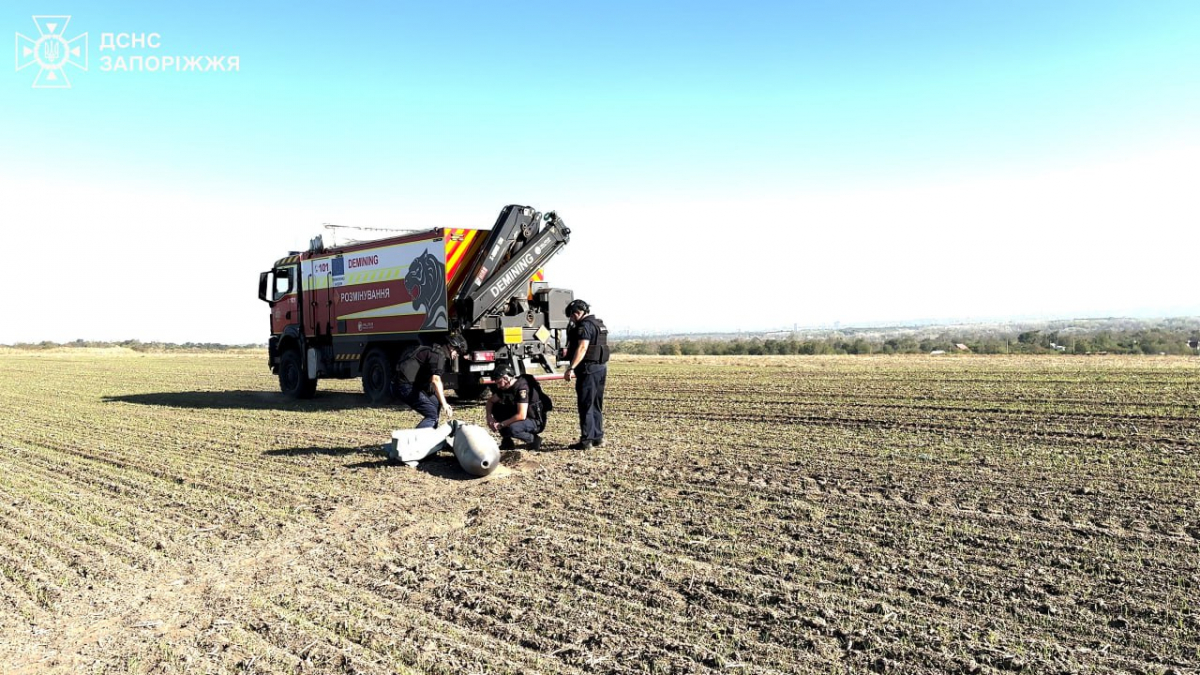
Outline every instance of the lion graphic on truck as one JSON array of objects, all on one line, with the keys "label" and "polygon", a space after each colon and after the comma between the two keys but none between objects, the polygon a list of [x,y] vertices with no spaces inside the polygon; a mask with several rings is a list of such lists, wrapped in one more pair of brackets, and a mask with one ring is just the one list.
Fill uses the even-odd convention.
[{"label": "lion graphic on truck", "polygon": [[449,318],[447,305],[444,264],[427,250],[410,263],[408,272],[404,280],[404,285],[410,296],[413,310],[424,310],[425,318],[419,330],[444,329],[448,327]]}]

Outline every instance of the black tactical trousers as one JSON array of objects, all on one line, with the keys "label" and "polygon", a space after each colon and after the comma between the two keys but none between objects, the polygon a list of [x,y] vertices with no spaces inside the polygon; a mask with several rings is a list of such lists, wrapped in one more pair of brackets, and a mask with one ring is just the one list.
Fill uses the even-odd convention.
[{"label": "black tactical trousers", "polygon": [[499,432],[502,438],[508,439],[513,438],[526,442],[532,442],[537,431],[538,424],[535,420],[527,418],[527,419],[516,422],[507,427],[502,427]]},{"label": "black tactical trousers", "polygon": [[417,424],[416,428],[437,428],[440,412],[440,402],[432,395],[424,391],[414,388],[410,383],[399,383],[395,390],[399,398],[413,410],[422,415],[423,419]]},{"label": "black tactical trousers", "polygon": [[596,441],[604,437],[603,417],[603,402],[607,371],[607,364],[582,364],[575,369],[577,399],[581,432],[580,440]]}]

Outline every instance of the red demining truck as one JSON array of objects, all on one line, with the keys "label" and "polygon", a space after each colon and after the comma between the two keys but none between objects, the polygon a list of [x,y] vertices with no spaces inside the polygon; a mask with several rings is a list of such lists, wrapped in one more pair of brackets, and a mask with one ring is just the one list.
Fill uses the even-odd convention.
[{"label": "red demining truck", "polygon": [[328,248],[318,236],[305,252],[292,252],[259,276],[259,298],[271,305],[269,366],[278,376],[282,393],[299,399],[313,396],[319,378],[361,378],[366,396],[373,405],[389,402],[395,364],[414,348],[460,336],[468,346],[443,381],[462,398],[478,398],[498,361],[511,364],[519,374],[529,374],[539,379],[561,378],[568,320],[563,311],[574,298],[571,290],[550,288],[543,279],[542,266],[568,242],[570,231],[554,212],[542,214],[527,206],[509,205],[502,210],[492,229],[442,228]]}]

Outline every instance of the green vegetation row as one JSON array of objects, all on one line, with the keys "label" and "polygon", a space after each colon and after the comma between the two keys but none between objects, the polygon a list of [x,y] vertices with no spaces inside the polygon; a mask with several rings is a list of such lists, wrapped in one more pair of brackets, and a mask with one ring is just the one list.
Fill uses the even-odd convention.
[{"label": "green vegetation row", "polygon": [[173,343],[153,341],[149,342],[144,342],[134,339],[119,341],[95,341],[78,339],[70,342],[62,343],[50,341],[43,341],[35,343],[14,343],[11,347],[24,350],[43,350],[65,348],[124,348],[139,352],[192,351],[220,351],[261,348],[265,348],[266,344],[248,344],[232,345],[206,342],[202,343],[195,342]]},{"label": "green vegetation row", "polygon": [[[850,328],[828,331],[803,331],[749,335],[728,334],[655,336],[612,340],[615,353],[665,355],[835,355],[882,354],[928,354],[932,352],[990,354],[1047,354],[1194,355],[1200,332],[1200,316],[1162,319],[1077,319],[1026,324],[973,325],[912,328]],[[97,341],[78,339],[71,342],[16,343],[11,347],[24,350],[44,350],[68,348],[123,348],[138,352],[183,352],[263,349],[266,344],[174,343],[132,339],[121,341]]]},{"label": "green vegetation row", "polygon": [[1128,331],[1102,331],[1086,334],[1033,330],[1007,334],[967,335],[949,332],[920,336],[875,337],[769,338],[701,339],[679,338],[625,340],[613,344],[614,353],[654,355],[828,355],[889,354],[928,354],[932,352],[990,354],[1052,354],[1193,355],[1198,351],[1188,343],[1194,340],[1195,330],[1154,328]]}]

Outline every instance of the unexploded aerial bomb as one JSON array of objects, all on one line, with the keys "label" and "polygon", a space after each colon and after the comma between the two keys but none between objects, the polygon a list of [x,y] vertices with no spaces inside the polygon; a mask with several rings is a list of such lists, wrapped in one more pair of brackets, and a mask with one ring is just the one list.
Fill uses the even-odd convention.
[{"label": "unexploded aerial bomb", "polygon": [[500,454],[498,445],[494,437],[484,428],[476,425],[466,424],[455,424],[453,435],[453,451],[461,467],[469,473],[479,476],[485,476],[491,473],[500,465]]},{"label": "unexploded aerial bomb", "polygon": [[467,472],[477,476],[487,476],[499,466],[500,453],[496,440],[482,427],[453,420],[435,429],[410,429],[393,431],[392,442],[386,446],[389,458],[412,466],[450,445],[461,467]]}]

